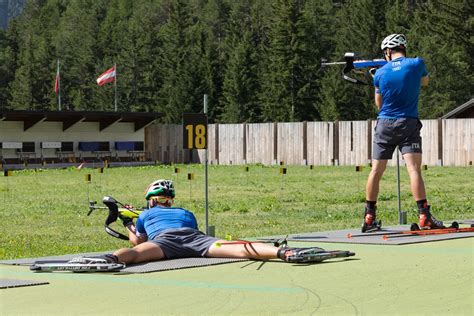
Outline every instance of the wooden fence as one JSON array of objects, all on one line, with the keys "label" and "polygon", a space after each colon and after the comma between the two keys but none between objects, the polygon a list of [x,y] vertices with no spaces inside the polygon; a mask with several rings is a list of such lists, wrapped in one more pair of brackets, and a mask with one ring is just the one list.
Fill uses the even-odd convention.
[{"label": "wooden fence", "polygon": [[[370,162],[375,121],[304,122],[288,123],[230,124],[209,124],[208,129],[208,159],[211,164],[229,165],[233,164],[260,163],[267,165],[284,163],[290,165],[364,165]],[[423,163],[427,165],[466,166],[471,165],[474,160],[474,119],[440,119],[436,120],[423,120],[422,136],[423,142]],[[182,125],[161,124],[147,127],[145,131],[145,142],[147,158],[165,163],[204,162],[204,150],[191,151],[183,149]],[[395,153],[388,165],[396,165]]]}]

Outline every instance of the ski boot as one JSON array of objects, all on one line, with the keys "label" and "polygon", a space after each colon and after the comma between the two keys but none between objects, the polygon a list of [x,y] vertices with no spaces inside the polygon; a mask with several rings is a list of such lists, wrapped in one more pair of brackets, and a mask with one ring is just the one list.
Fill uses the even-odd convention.
[{"label": "ski boot", "polygon": [[382,221],[380,220],[376,220],[376,209],[371,210],[367,208],[365,208],[364,222],[361,229],[362,233],[366,233],[376,231],[381,229]]},{"label": "ski boot", "polygon": [[442,229],[446,228],[444,225],[442,221],[436,219],[430,212],[430,206],[428,205],[427,207],[419,210],[419,227],[421,230],[428,229]]}]

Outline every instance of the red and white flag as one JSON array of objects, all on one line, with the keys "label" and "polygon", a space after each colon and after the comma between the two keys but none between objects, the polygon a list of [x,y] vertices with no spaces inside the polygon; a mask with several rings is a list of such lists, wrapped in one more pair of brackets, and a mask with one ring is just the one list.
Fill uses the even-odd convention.
[{"label": "red and white flag", "polygon": [[55,80],[55,84],[54,88],[56,95],[58,95],[60,87],[60,72],[59,61],[58,59],[57,67],[57,71]]},{"label": "red and white flag", "polygon": [[115,64],[114,66],[99,76],[96,81],[99,86],[101,86],[107,83],[112,82],[115,80],[116,76],[116,71]]}]

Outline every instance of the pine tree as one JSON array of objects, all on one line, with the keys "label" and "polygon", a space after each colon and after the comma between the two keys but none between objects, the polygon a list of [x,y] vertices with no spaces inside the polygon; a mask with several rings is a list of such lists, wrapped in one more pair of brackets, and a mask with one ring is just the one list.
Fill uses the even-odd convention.
[{"label": "pine tree", "polygon": [[129,21],[123,49],[121,53],[121,58],[129,69],[124,69],[129,77],[124,79],[121,74],[119,87],[123,90],[124,95],[123,97],[128,109],[132,111],[160,111],[158,99],[158,91],[162,84],[162,79],[158,74],[159,64],[155,62],[158,49],[161,45],[160,38],[155,35],[159,32],[159,28],[166,22],[160,17],[160,10],[161,4],[154,0],[147,0],[135,2],[133,13]]},{"label": "pine tree", "polygon": [[103,1],[83,0],[71,0],[66,9],[59,22],[58,31],[54,38],[54,44],[56,53],[62,64],[61,69],[61,84],[62,101],[65,109],[76,110],[90,110],[94,109],[109,110],[113,109],[113,97],[102,103],[92,101],[94,93],[97,93],[98,89],[95,79],[101,72],[105,71],[102,64],[96,66],[96,59],[101,56],[98,47],[96,34],[98,34],[100,21],[99,18],[103,5]]},{"label": "pine tree", "polygon": [[[129,26],[129,20],[134,8],[134,2],[123,0],[119,0],[108,3],[103,21],[99,25],[98,43],[101,59],[97,61],[100,69],[97,76],[102,72],[116,65],[117,93],[117,104],[118,110],[128,110],[130,107],[130,96],[134,86],[131,86],[133,77],[134,55],[130,56],[133,51],[133,46],[134,38],[128,36]],[[111,101],[115,99],[115,87],[111,84],[101,87],[95,87],[92,103],[112,104]]]},{"label": "pine tree", "polygon": [[162,44],[158,52],[157,60],[160,66],[158,74],[164,80],[159,93],[159,102],[161,111],[164,115],[164,121],[170,123],[175,123],[180,122],[183,112],[192,112],[197,113],[202,111],[202,101],[205,90],[202,80],[202,70],[200,62],[200,44],[199,27],[191,17],[187,2],[183,0],[176,0],[166,4],[167,22],[160,30],[160,36]]},{"label": "pine tree", "polygon": [[414,53],[424,58],[430,77],[429,86],[421,90],[420,101],[420,114],[422,118],[436,118],[441,116],[470,99],[474,93],[473,56],[472,52],[474,48],[473,31],[474,19],[472,15],[474,8],[472,1],[462,1],[458,2],[448,1],[430,1],[419,6],[414,14],[414,24],[409,36],[409,44]]},{"label": "pine tree", "polygon": [[[9,83],[13,80],[15,68],[15,54],[11,40],[8,33],[0,29],[0,109],[5,109],[9,108],[8,104],[9,96],[9,92],[8,87]],[[15,28],[11,25],[10,31]]]},{"label": "pine tree", "polygon": [[11,97],[10,102],[10,106],[15,109],[32,109],[37,108],[43,105],[44,100],[39,99],[36,90],[39,80],[35,79],[43,73],[42,64],[44,60],[45,48],[45,43],[40,34],[40,22],[38,18],[40,10],[39,5],[34,1],[30,1],[26,6],[21,17],[18,21],[18,44],[19,50],[17,58],[17,66],[13,80],[10,84]]},{"label": "pine tree", "polygon": [[[370,0],[354,0],[344,5],[338,13],[336,19],[335,51],[333,57],[334,60],[341,60],[345,52],[351,51],[358,53],[361,57],[372,58],[379,57],[381,53],[380,48],[380,43],[385,34],[385,11],[388,4],[382,1]],[[375,117],[375,107],[373,99],[373,88],[369,86],[366,87],[349,83],[342,79],[338,80],[335,78],[340,75],[342,68],[334,67],[326,70],[327,76],[322,81],[322,91],[325,91],[319,97],[318,107],[323,114],[321,119],[358,120],[362,120]],[[327,103],[330,109],[324,109]]]},{"label": "pine tree", "polygon": [[251,1],[243,1],[235,3],[232,9],[229,20],[229,33],[226,39],[226,49],[228,56],[224,80],[222,104],[222,113],[219,119],[223,122],[231,123],[252,122],[258,121],[261,113],[258,98],[258,92],[260,88],[260,84],[258,76],[259,56],[258,52],[260,44],[258,38],[258,29]]},{"label": "pine tree", "polygon": [[304,11],[304,0],[279,0],[274,3],[274,13],[270,28],[270,43],[267,53],[267,61],[268,65],[265,71],[261,99],[263,110],[263,120],[268,121],[292,121],[304,119],[314,116],[314,113],[308,113],[309,109],[314,109],[313,90],[311,86],[313,82],[312,75],[317,67],[317,63],[312,54],[310,25]]},{"label": "pine tree", "polygon": [[208,96],[208,113],[209,121],[212,122],[220,114],[220,103],[222,102],[223,86],[225,67],[227,60],[225,44],[227,35],[227,28],[230,8],[229,1],[219,0],[210,0],[200,4],[201,0],[192,5],[194,14],[193,18],[199,20],[200,45],[200,67],[202,70],[204,90]]}]

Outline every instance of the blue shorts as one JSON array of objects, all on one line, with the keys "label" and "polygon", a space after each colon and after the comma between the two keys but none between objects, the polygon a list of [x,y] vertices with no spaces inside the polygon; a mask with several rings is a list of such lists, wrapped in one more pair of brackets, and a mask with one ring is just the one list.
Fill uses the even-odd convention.
[{"label": "blue shorts", "polygon": [[206,235],[198,230],[190,228],[181,228],[177,229],[170,229],[163,232],[158,235],[152,240],[148,241],[158,245],[163,251],[167,259],[185,258],[194,257],[205,257],[210,247],[219,239],[217,238]]},{"label": "blue shorts", "polygon": [[422,153],[422,141],[420,133],[422,126],[422,124],[419,119],[411,118],[401,118],[395,119],[381,118],[377,120],[375,128],[372,158],[376,160],[387,160],[392,158],[394,150],[398,146],[402,155],[408,153]]}]

